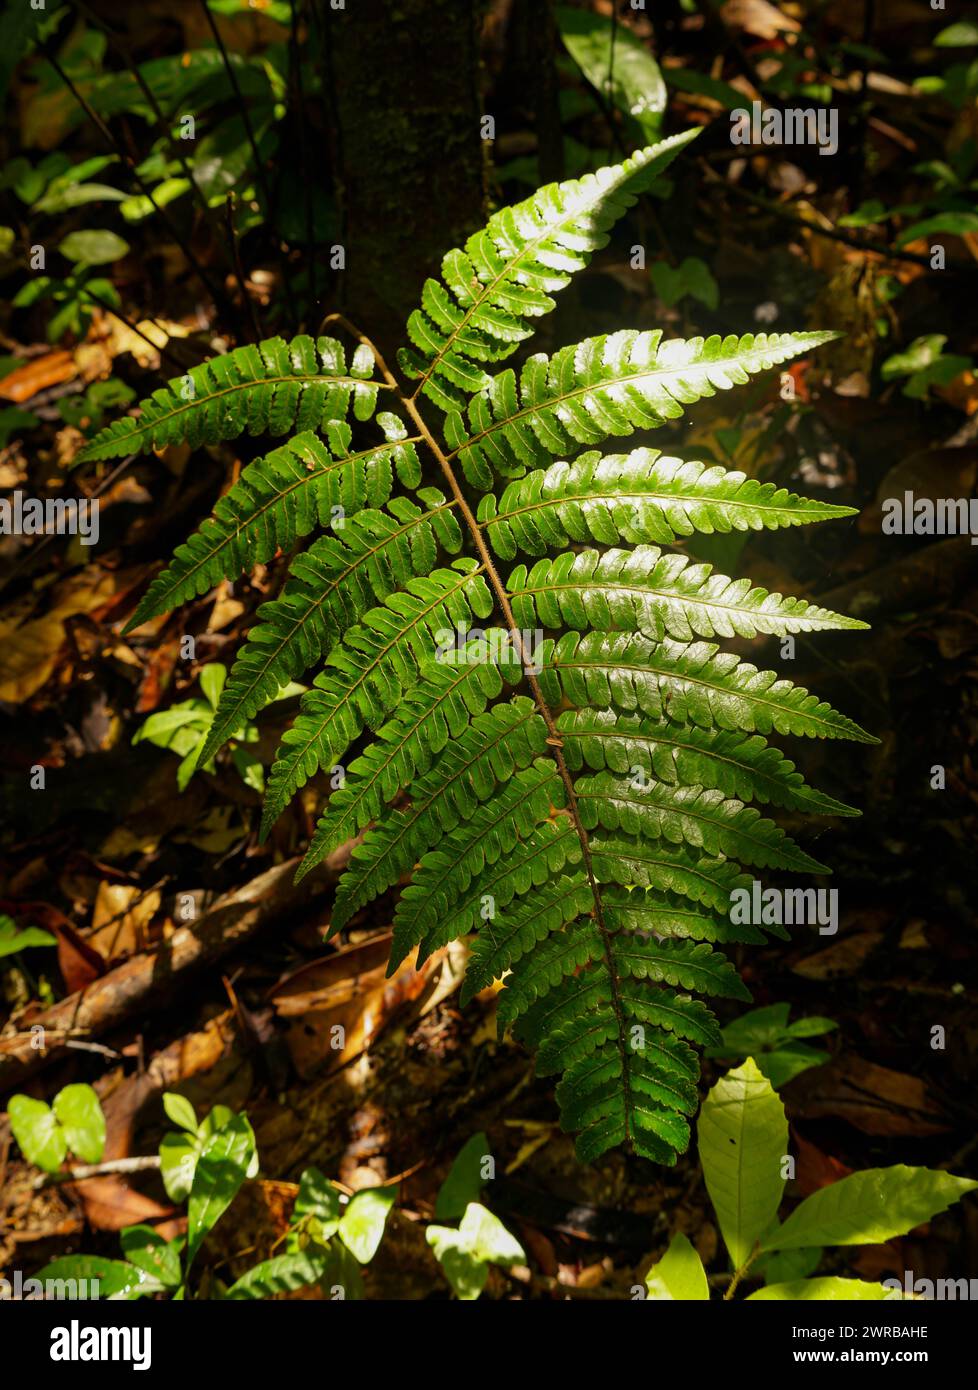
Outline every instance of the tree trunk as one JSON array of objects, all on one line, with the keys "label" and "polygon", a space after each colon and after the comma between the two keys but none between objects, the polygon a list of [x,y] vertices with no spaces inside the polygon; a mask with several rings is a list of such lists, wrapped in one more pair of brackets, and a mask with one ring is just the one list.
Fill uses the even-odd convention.
[{"label": "tree trunk", "polygon": [[480,0],[349,0],[341,10],[323,0],[321,12],[325,25],[327,100],[330,106],[334,165],[342,210],[345,265],[338,282],[339,305],[388,353],[404,339],[404,320],[419,301],[423,279],[436,273],[445,252],[460,243],[485,220],[486,145],[482,138],[479,57]]}]

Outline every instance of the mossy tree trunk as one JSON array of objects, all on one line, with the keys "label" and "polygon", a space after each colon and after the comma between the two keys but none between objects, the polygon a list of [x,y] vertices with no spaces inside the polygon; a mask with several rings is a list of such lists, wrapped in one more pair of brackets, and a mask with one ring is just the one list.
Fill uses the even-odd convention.
[{"label": "mossy tree trunk", "polygon": [[459,244],[484,221],[486,150],[480,127],[479,32],[483,0],[346,0],[345,8],[334,10],[327,0],[320,10],[325,23],[326,73],[334,147],[333,160],[341,206],[345,268],[337,284],[340,304],[387,352],[403,340],[403,319],[418,302],[423,279],[436,272],[445,251]]}]

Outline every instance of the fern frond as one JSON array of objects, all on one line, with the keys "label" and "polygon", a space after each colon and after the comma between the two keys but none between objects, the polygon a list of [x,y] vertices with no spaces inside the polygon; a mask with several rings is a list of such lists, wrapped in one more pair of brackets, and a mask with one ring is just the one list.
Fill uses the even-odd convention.
[{"label": "fern frond", "polygon": [[458,552],[463,540],[452,507],[437,489],[421,489],[427,511],[403,496],[390,502],[386,511],[367,510],[343,519],[335,535],[322,537],[293,560],[282,595],[258,608],[259,621],[235,661],[216,710],[205,754],[210,757],[239,726],[265,705],[278,690],[317,661],[377,602],[383,602],[395,589],[435,570],[439,543],[450,552]]},{"label": "fern frond", "polygon": [[750,375],[809,351],[839,336],[828,331],[663,340],[661,331],[627,331],[603,335],[560,349],[551,359],[542,353],[529,358],[522,368],[519,386],[513,369],[505,369],[469,402],[464,414],[457,409],[446,417],[445,434],[470,483],[484,491],[492,489],[496,476],[521,478],[528,470],[611,437],[629,435],[636,429],[652,429],[682,415],[685,406],[749,380]]},{"label": "fern frond", "polygon": [[[332,794],[326,814],[344,827],[346,839],[352,837],[417,777],[426,772],[450,738],[458,738],[469,725],[472,716],[481,713],[502,688],[502,678],[493,663],[468,663],[452,666],[430,660],[419,667],[419,680],[402,704],[400,713],[377,730],[377,741],[371,744],[346,768],[343,782]],[[259,837],[264,840],[278,812],[267,803]]]},{"label": "fern frond", "polygon": [[523,894],[580,860],[580,845],[574,824],[565,815],[549,820],[551,804],[563,804],[563,789],[553,764],[540,759],[540,764],[517,775],[493,801],[482,806],[472,821],[449,835],[439,850],[429,852],[422,859],[411,884],[404,889],[396,911],[389,974],[393,972],[413,946],[419,945],[419,964],[437,948],[485,922],[492,935],[492,914],[508,905],[517,893]]},{"label": "fern frond", "polygon": [[706,534],[788,527],[854,515],[857,510],[802,497],[770,483],[763,483],[740,472],[664,456],[654,449],[639,448],[626,455],[601,456],[597,451],[586,452],[571,462],[559,462],[508,484],[499,500],[490,492],[481,499],[478,518],[495,553],[502,559],[513,559],[520,552],[538,556],[572,542],[609,544],[650,542],[668,544],[699,531]]},{"label": "fern frond", "polygon": [[442,282],[430,278],[423,288],[422,307],[411,314],[407,327],[413,347],[401,349],[397,361],[407,376],[420,382],[419,389],[445,411],[465,405],[466,393],[479,390],[488,380],[479,363],[507,358],[533,330],[523,320],[539,317],[555,307],[551,295],[568,285],[572,274],[587,265],[593,252],[607,245],[608,231],[699,131],[692,129],[633,154],[620,165],[561,184],[544,186],[522,203],[497,212],[483,229],[469,238],[463,250],[450,250],[442,262]]},{"label": "fern frond", "polygon": [[[559,935],[556,939],[563,940],[562,927],[593,910],[593,898],[590,885],[582,873],[573,876],[563,875],[543,885],[528,899],[516,901],[492,920],[491,929],[483,927],[473,943],[460,996],[463,1005],[495,979],[499,979],[538,942]],[[498,1012],[500,1022],[505,1021],[503,1013]]]},{"label": "fern frond", "polygon": [[437,633],[488,615],[493,605],[477,562],[462,557],[448,570],[437,570],[423,579],[416,579],[366,615],[363,622],[346,633],[327,658],[326,667],[302,698],[299,716],[285,735],[270,774],[267,796],[267,817],[274,819],[297,790],[320,769],[333,767],[365,727],[377,730],[415,685],[437,642]]},{"label": "fern frond", "polygon": [[[516,770],[528,768],[546,749],[547,729],[532,699],[519,696],[473,718],[464,732],[445,748],[427,772],[411,784],[412,804],[392,813],[371,829],[356,849],[338,887],[332,921],[332,933],[341,928],[364,902],[376,897],[394,883],[432,846],[474,813],[481,802],[492,796],[498,783],[512,776]],[[299,873],[303,875],[333,847],[360,830],[369,803],[364,798],[376,784],[374,777],[333,796],[319,824]],[[369,760],[370,773],[377,773],[377,758]]]},{"label": "fern frond", "polygon": [[868,624],[828,611],[806,601],[751,587],[749,579],[733,580],[712,572],[712,565],[692,563],[687,555],[664,553],[654,546],[638,545],[632,550],[587,550],[538,561],[529,572],[522,564],[513,571],[507,584],[517,625],[528,630],[538,624],[547,628],[571,627],[580,631],[640,631],[659,641],[665,632],[683,642],[699,637],[776,635],[830,629],[864,629]]},{"label": "fern frond", "polygon": [[550,705],[558,705],[562,696],[577,707],[617,708],[627,713],[640,711],[657,719],[712,728],[835,739],[872,743],[879,741],[816,696],[771,672],[765,672],[706,641],[683,645],[666,638],[659,644],[641,635],[593,632],[582,635],[569,631],[554,644],[544,643],[540,658],[542,687]]},{"label": "fern frond", "polygon": [[345,422],[330,422],[325,426],[329,448],[311,431],[298,434],[286,444],[247,465],[232,488],[217,502],[213,513],[175,554],[169,566],[155,579],[126,627],[126,632],[214,587],[221,579],[235,579],[255,565],[270,560],[278,550],[286,552],[317,526],[327,527],[368,507],[380,507],[390,499],[395,466],[402,481],[415,487],[421,476],[413,439],[378,446],[350,455],[350,428]]},{"label": "fern frond", "polygon": [[639,791],[631,782],[604,771],[592,777],[579,778],[575,787],[582,820],[589,830],[597,826],[650,840],[663,839],[675,845],[687,845],[710,856],[735,858],[743,863],[804,873],[828,873],[829,869],[803,852],[782,829],[753,808],[735,799],[726,799],[721,792],[700,787],[672,786],[655,782]]},{"label": "fern frond", "polygon": [[583,709],[562,712],[557,721],[567,763],[574,772],[587,768],[632,775],[640,772],[663,783],[713,787],[732,799],[752,800],[821,815],[852,816],[860,814],[855,809],[809,786],[793,764],[776,748],[759,735],[744,735],[735,730],[705,729],[692,725],[677,727],[667,721],[619,713],[610,709]]},{"label": "fern frond", "polygon": [[78,452],[76,463],[120,457],[184,442],[193,447],[239,437],[243,433],[277,435],[320,428],[326,421],[346,419],[351,403],[356,420],[368,420],[374,412],[379,391],[389,388],[371,380],[376,365],[371,350],[361,344],[348,365],[343,345],[331,338],[301,335],[288,342],[278,337],[240,348],[196,366],[140,402],[138,416],[115,421]]},{"label": "fern frond", "polygon": [[[709,942],[763,944],[766,939],[762,930],[748,923],[731,921],[730,916],[692,906],[678,894],[663,889],[627,888],[606,883],[601,890],[603,916],[609,931]],[[729,915],[729,901],[724,910]]]}]

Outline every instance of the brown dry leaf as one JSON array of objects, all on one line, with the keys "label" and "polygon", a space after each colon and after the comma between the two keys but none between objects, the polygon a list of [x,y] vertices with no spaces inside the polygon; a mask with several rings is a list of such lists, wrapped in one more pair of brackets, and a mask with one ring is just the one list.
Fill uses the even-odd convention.
[{"label": "brown dry leaf", "polygon": [[770,40],[785,32],[798,32],[801,27],[799,21],[785,14],[768,0],[727,0],[723,7],[722,18],[728,28],[747,32],[759,38]]},{"label": "brown dry leaf", "polygon": [[111,598],[115,591],[117,578],[91,565],[82,572],[67,579],[55,590],[50,611],[44,617],[22,621],[16,618],[0,619],[0,700],[18,704],[29,698],[44,685],[54,671],[65,637],[65,622],[73,615],[95,610]]},{"label": "brown dry leaf", "polygon": [[857,1056],[845,1055],[821,1067],[805,1072],[790,1083],[793,1114],[800,1118],[842,1118],[864,1133],[882,1136],[928,1135],[946,1132],[948,1127],[927,1083],[916,1077],[867,1062]]},{"label": "brown dry leaf", "polygon": [[905,457],[886,472],[877,489],[873,503],[862,511],[858,519],[858,530],[865,535],[880,536],[883,517],[882,503],[889,498],[903,499],[905,491],[935,501],[940,498],[967,497],[973,490],[978,470],[978,447],[948,447],[918,450]]},{"label": "brown dry leaf", "polygon": [[129,352],[140,366],[156,370],[160,364],[159,348],[164,348],[171,338],[186,338],[191,330],[178,323],[161,318],[139,321],[135,326],[136,331],[114,315],[105,315],[108,334],[106,345],[112,358]]},{"label": "brown dry leaf", "polygon": [[791,967],[794,974],[810,979],[827,980],[853,974],[860,968],[883,938],[884,932],[875,930],[849,934],[826,948],[797,962]]},{"label": "brown dry leaf", "polygon": [[137,887],[124,884],[113,884],[103,881],[99,886],[93,911],[92,928],[87,938],[88,944],[107,960],[134,953],[146,947],[149,924],[161,906],[161,893],[154,889],[145,892]]},{"label": "brown dry leaf", "polygon": [[962,411],[969,416],[973,415],[978,408],[978,379],[972,371],[966,369],[956,377],[946,386],[935,386],[936,394],[952,406]]},{"label": "brown dry leaf", "polygon": [[78,1182],[75,1187],[84,1208],[86,1219],[93,1229],[116,1232],[130,1225],[151,1222],[165,1239],[170,1239],[179,1233],[185,1222],[181,1217],[158,1224],[162,1218],[171,1217],[176,1209],[172,1206],[165,1206],[127,1185],[125,1181],[113,1174]]},{"label": "brown dry leaf", "polygon": [[207,632],[218,632],[227,627],[245,611],[245,605],[233,597],[233,585],[225,579],[219,586],[216,600],[207,623]]},{"label": "brown dry leaf", "polygon": [[34,359],[8,374],[0,383],[0,398],[19,404],[25,403],[41,392],[51,387],[73,379],[79,371],[71,353],[67,351],[56,351]]},{"label": "brown dry leaf", "polygon": [[342,948],[324,960],[307,965],[274,989],[270,998],[279,1016],[287,1021],[286,1039],[296,1070],[304,1078],[322,1069],[331,1073],[363,1053],[399,1008],[428,994],[439,986],[444,949],[433,954],[419,972],[414,968],[415,950],[389,981],[385,976],[391,933],[387,931],[363,943]]}]

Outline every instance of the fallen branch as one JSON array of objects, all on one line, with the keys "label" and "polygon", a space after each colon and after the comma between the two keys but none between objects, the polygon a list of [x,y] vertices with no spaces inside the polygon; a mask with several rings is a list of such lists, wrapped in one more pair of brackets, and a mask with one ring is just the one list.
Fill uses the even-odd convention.
[{"label": "fallen branch", "polygon": [[[196,923],[180,928],[153,951],[135,956],[33,1019],[30,1032],[0,1042],[0,1093],[65,1054],[67,1037],[90,1039],[163,1001],[178,980],[182,981],[190,970],[211,964],[271,923],[291,915],[335,883],[348,861],[353,842],[337,849],[321,866],[297,886],[292,881],[297,859],[265,871],[250,883],[218,900]],[[37,1034],[38,1024],[45,1032]]]}]

